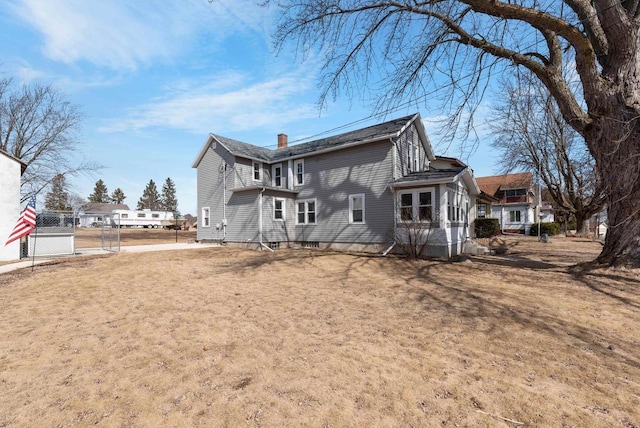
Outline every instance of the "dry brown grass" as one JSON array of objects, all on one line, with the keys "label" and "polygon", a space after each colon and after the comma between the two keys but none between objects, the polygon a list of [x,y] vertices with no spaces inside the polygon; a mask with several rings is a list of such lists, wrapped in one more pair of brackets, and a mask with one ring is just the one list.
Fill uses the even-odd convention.
[{"label": "dry brown grass", "polygon": [[[0,276],[0,426],[437,426],[523,426],[528,426],[635,427],[640,426],[640,275],[635,271],[574,269],[552,261],[557,257],[544,255],[567,244],[558,240],[539,248],[537,241],[523,240],[511,245],[511,257],[478,257],[469,262],[408,261],[307,251],[250,252],[227,248],[156,253],[124,253],[93,259],[77,259]],[[572,241],[573,253],[595,257],[598,249],[588,242]]]},{"label": "dry brown grass", "polygon": [[[177,237],[177,242],[185,242],[196,239],[197,230],[192,230],[188,231],[182,230],[177,231],[160,229],[128,228],[119,229],[121,246],[162,244],[175,243]],[[104,231],[100,228],[77,228],[75,234],[75,244],[76,248],[97,248],[101,247],[103,238],[108,243],[110,238],[114,244],[117,242],[118,229],[106,228]]]}]

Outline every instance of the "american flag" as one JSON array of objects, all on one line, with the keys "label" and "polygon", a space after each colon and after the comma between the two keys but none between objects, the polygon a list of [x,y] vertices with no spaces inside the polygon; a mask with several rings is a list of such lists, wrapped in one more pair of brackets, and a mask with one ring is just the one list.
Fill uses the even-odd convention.
[{"label": "american flag", "polygon": [[36,225],[35,196],[32,196],[29,201],[24,210],[22,211],[14,228],[5,244],[5,246],[14,241],[30,234],[34,230]]}]

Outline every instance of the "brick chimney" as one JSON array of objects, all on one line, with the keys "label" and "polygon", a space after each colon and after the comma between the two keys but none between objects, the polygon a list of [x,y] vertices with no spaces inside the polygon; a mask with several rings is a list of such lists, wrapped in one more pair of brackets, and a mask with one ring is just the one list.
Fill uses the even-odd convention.
[{"label": "brick chimney", "polygon": [[279,134],[278,135],[278,149],[285,148],[287,148],[288,144],[288,138],[287,134],[281,133]]}]

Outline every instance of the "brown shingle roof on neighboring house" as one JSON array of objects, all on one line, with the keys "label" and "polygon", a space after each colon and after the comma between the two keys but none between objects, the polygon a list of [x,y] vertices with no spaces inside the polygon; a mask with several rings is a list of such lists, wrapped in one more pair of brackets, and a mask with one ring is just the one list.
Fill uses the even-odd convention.
[{"label": "brown shingle roof on neighboring house", "polygon": [[491,196],[495,196],[499,190],[512,189],[530,189],[533,184],[533,177],[531,172],[525,172],[523,173],[506,174],[497,176],[477,177],[476,180],[478,185],[482,191]]}]

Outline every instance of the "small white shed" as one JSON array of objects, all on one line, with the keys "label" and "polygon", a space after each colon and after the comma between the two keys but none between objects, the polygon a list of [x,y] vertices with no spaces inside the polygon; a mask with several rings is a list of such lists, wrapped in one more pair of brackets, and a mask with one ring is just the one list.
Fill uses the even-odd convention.
[{"label": "small white shed", "polygon": [[0,149],[0,254],[0,261],[5,261],[16,260],[20,258],[20,240],[17,240],[5,246],[6,241],[15,226],[21,211],[20,200],[20,191],[21,177],[27,165],[19,159]]}]

